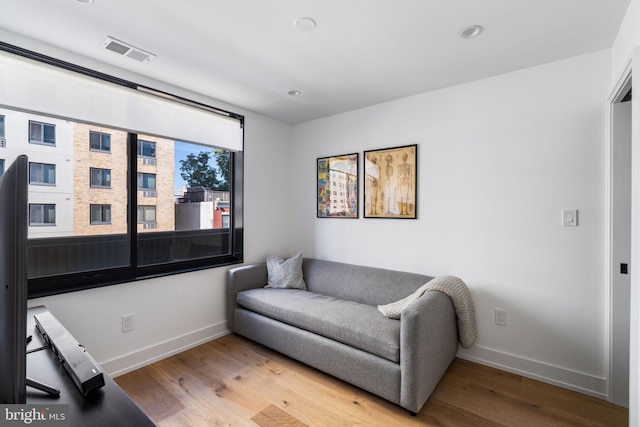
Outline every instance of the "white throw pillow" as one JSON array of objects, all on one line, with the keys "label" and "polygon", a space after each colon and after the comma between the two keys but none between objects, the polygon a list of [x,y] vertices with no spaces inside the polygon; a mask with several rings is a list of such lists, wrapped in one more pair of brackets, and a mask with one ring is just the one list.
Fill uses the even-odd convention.
[{"label": "white throw pillow", "polygon": [[268,284],[264,287],[269,288],[289,288],[306,290],[306,283],[304,282],[302,270],[302,264],[303,258],[301,253],[298,254],[286,260],[273,256],[268,256],[266,261],[268,276]]}]

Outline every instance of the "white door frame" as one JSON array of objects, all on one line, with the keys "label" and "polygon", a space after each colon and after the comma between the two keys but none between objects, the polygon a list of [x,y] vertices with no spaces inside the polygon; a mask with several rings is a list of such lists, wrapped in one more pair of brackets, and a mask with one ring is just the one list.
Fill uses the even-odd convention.
[{"label": "white door frame", "polygon": [[[620,117],[614,117],[616,111],[621,112],[619,103],[632,86],[632,60],[630,59],[608,98],[607,107],[607,133],[608,137],[606,161],[607,172],[606,176],[607,182],[606,188],[607,198],[607,234],[606,238],[608,253],[607,261],[608,283],[607,301],[608,319],[607,323],[608,349],[607,358],[608,362],[607,395],[609,401],[622,406],[628,406],[628,400],[629,384],[627,380],[629,355],[628,342],[620,346],[621,335],[615,332],[614,314],[620,313],[620,309],[616,307],[616,301],[614,301],[614,291],[621,292],[619,287],[627,283],[621,283],[618,268],[621,261],[628,262],[630,266],[630,273],[640,266],[640,262],[634,264],[630,253],[628,259],[614,259],[614,249],[616,245],[614,238],[614,227],[619,229],[620,225],[614,226],[614,206],[616,202],[614,198],[614,190],[616,171],[614,151],[622,145],[618,139],[620,134],[615,127],[620,121]],[[626,358],[626,363],[620,363],[622,358]],[[629,128],[629,135],[624,136],[628,138],[632,132]],[[636,166],[631,162],[632,171]],[[633,189],[628,196],[632,198]],[[624,179],[631,179],[629,176]],[[628,123],[631,128],[632,123]],[[614,345],[617,341],[618,345]]]},{"label": "white door frame", "polygon": [[[637,268],[631,269],[631,313],[630,336],[630,362],[629,425],[640,425],[640,275]],[[634,96],[632,102],[632,210],[631,259],[636,260],[640,258],[640,97]],[[637,70],[632,76],[633,85],[637,91],[640,86],[640,46],[636,46],[632,54],[632,67]]]},{"label": "white door frame", "polygon": [[[607,104],[607,117],[606,121],[607,141],[607,183],[606,187],[607,195],[607,232],[605,238],[609,252],[611,247],[611,237],[610,233],[611,217],[610,200],[611,173],[612,123],[611,118],[612,102],[616,100],[615,96],[621,93],[630,76],[632,84],[636,89],[636,95],[632,100],[632,190],[631,255],[632,264],[630,268],[630,341],[629,392],[629,426],[635,426],[640,425],[640,261],[640,98],[637,94],[640,87],[640,46],[636,46],[633,50],[632,54],[616,83]],[[607,305],[608,316],[607,341],[609,348],[607,353],[609,368],[607,379],[610,388],[611,376],[611,306]],[[614,267],[611,262],[610,251],[607,258],[608,286],[607,298],[610,305],[611,287],[611,274]],[[636,73],[632,72],[635,67]]]}]

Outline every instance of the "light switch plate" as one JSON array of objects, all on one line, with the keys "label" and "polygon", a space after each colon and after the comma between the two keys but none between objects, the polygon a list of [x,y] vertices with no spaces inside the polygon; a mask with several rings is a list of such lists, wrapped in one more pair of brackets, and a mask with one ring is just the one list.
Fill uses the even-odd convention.
[{"label": "light switch plate", "polygon": [[562,212],[562,225],[568,227],[573,227],[578,226],[578,210],[576,209],[563,209]]}]

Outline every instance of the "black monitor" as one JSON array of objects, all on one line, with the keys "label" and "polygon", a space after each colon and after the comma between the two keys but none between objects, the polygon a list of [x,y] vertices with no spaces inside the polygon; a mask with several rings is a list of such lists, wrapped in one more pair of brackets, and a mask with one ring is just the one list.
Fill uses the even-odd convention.
[{"label": "black monitor", "polygon": [[27,214],[28,198],[27,167],[28,161],[26,156],[19,156],[4,173],[0,179],[0,378],[0,404],[26,403],[26,333],[27,299],[27,268],[26,263],[27,249],[28,218]]},{"label": "black monitor", "polygon": [[26,329],[28,300],[27,285],[28,198],[28,188],[27,175],[28,157],[21,154],[0,177],[0,404],[26,404],[26,385],[30,386],[54,395],[60,394],[58,390],[26,377],[26,357],[27,335]]}]

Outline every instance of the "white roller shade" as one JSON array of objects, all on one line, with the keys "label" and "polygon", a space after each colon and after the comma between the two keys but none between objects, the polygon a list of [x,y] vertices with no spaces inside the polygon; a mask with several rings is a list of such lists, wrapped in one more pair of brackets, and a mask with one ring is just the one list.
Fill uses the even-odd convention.
[{"label": "white roller shade", "polygon": [[223,148],[233,151],[241,151],[243,147],[243,131],[239,120],[195,107],[77,73],[5,52],[0,52],[0,106],[83,122],[98,124],[138,133],[142,133]]}]

